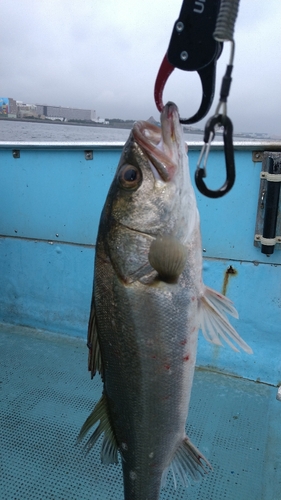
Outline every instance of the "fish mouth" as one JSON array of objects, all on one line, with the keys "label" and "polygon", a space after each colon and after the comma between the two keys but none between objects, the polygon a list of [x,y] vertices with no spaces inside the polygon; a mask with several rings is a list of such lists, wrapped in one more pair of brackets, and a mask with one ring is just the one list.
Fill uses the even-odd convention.
[{"label": "fish mouth", "polygon": [[134,138],[137,143],[146,154],[156,169],[162,180],[166,182],[172,180],[177,169],[179,153],[179,149],[181,125],[180,125],[178,108],[174,103],[168,102],[164,107],[161,116],[161,128],[146,121],[139,121],[134,124],[132,132]]}]

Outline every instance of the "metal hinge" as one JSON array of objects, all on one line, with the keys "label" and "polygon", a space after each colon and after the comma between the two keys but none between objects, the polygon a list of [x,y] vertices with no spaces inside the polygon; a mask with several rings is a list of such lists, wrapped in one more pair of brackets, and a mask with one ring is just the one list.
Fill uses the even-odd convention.
[{"label": "metal hinge", "polygon": [[17,159],[20,158],[20,150],[12,150],[12,154],[13,158]]},{"label": "metal hinge", "polygon": [[85,156],[85,159],[88,160],[93,160],[93,150],[85,150],[84,152]]},{"label": "metal hinge", "polygon": [[262,151],[253,151],[252,154],[252,161],[255,162],[262,162],[264,158],[264,152]]}]

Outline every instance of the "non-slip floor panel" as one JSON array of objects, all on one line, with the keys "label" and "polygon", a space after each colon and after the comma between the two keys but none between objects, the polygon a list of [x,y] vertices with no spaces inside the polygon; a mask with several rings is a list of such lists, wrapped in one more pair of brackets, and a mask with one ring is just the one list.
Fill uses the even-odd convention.
[{"label": "non-slip floor panel", "polygon": [[[91,453],[85,456],[82,446],[76,446],[76,438],[82,424],[101,395],[101,382],[97,377],[91,382],[87,369],[87,348],[81,340],[39,332],[26,328],[2,325],[0,331],[0,500],[50,499],[61,500],[123,500],[123,490],[121,464],[104,467],[100,462],[100,444],[96,445]],[[176,490],[170,473],[165,488],[161,492],[160,500],[281,500],[281,403],[276,400],[276,388],[207,371],[196,370],[187,426],[187,432],[193,442],[210,461],[214,470],[203,481],[191,484],[187,490],[179,484]]]}]

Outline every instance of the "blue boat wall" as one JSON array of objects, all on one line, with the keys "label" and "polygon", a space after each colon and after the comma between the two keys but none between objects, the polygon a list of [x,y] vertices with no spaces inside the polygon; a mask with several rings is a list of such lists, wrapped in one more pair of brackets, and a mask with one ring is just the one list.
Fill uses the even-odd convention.
[{"label": "blue boat wall", "polygon": [[[95,245],[100,214],[122,150],[122,143],[0,143],[0,322],[16,324],[86,339],[87,326],[92,288]],[[220,347],[208,344],[200,333],[198,349],[197,366],[277,386],[281,384],[281,245],[277,243],[273,254],[269,256],[263,254],[255,239],[257,211],[260,204],[260,177],[265,151],[281,152],[281,143],[235,143],[236,181],[230,193],[219,199],[210,199],[203,196],[195,189],[201,220],[205,284],[225,294],[234,302],[241,318],[231,321],[243,339],[253,348],[254,354],[236,353],[228,347]],[[215,143],[211,150],[207,166],[208,186],[214,189],[222,185],[225,179],[224,153],[221,144]],[[193,178],[202,143],[192,143],[189,147],[190,171]],[[281,216],[279,200],[279,226]]]}]

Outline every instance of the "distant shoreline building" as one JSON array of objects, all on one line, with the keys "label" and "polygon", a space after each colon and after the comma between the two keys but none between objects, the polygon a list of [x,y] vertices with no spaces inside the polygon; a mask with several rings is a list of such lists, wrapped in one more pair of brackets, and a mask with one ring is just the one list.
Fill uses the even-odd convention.
[{"label": "distant shoreline building", "polygon": [[16,118],[17,116],[17,106],[16,101],[12,98],[4,97],[0,97],[0,115],[5,116],[9,118]]},{"label": "distant shoreline building", "polygon": [[0,115],[10,118],[34,118],[65,121],[75,121],[73,120],[90,121],[100,123],[106,123],[104,119],[96,116],[96,110],[94,110],[57,106],[53,106],[42,104],[26,104],[21,101],[17,101],[12,98],[0,97]]},{"label": "distant shoreline building", "polygon": [[55,120],[57,119],[63,121],[79,120],[92,121],[96,121],[96,110],[89,110],[85,109],[55,106],[36,104],[36,109],[37,115],[41,117],[43,116],[50,119]]},{"label": "distant shoreline building", "polygon": [[20,118],[36,118],[38,117],[36,107],[36,105],[32,104],[26,104],[21,101],[16,101],[17,107],[17,117]]}]

